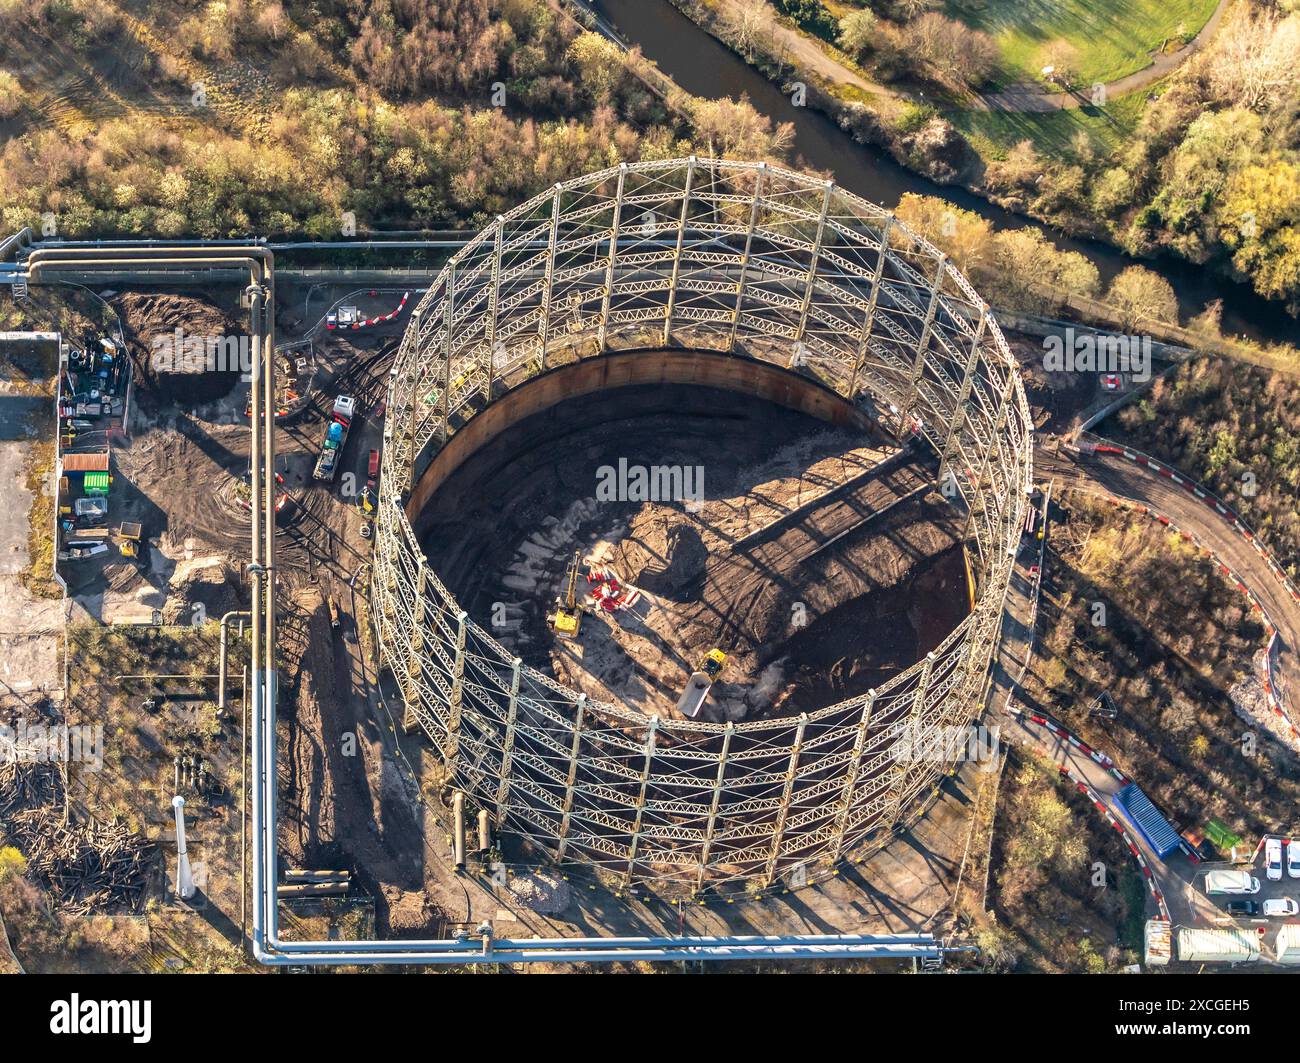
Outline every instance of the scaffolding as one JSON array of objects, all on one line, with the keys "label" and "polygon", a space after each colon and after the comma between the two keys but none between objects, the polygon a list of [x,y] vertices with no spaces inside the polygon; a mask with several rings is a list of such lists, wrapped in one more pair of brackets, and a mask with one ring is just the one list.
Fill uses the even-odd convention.
[{"label": "scaffolding", "polygon": [[[420,302],[399,348],[390,381],[371,596],[382,661],[401,686],[406,716],[436,746],[456,785],[505,829],[556,861],[589,866],[625,885],[648,880],[667,893],[770,888],[864,856],[884,844],[954,767],[943,753],[964,745],[939,739],[973,723],[986,699],[1005,595],[1032,481],[1031,420],[1015,362],[988,307],[943,254],[888,213],[829,182],[769,165],[694,158],[623,165],[565,182],[500,217],[452,258]],[[525,665],[466,615],[422,553],[406,509],[412,487],[450,437],[492,402],[538,375],[584,359],[668,347],[714,352],[779,366],[833,391],[904,438],[917,437],[939,456],[939,483],[955,485],[976,581],[975,609],[932,653],[869,694],[790,717],[728,724],[653,718],[622,704],[594,701]]]}]

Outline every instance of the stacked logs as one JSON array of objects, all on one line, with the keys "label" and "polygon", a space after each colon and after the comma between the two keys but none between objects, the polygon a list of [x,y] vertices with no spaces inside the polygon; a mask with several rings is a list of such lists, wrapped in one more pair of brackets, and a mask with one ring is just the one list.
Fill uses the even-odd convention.
[{"label": "stacked logs", "polygon": [[103,911],[142,911],[156,847],[116,818],[105,822],[92,818],[80,823],[64,824],[64,788],[57,768],[47,764],[11,763],[0,767],[0,822],[9,840],[26,856],[29,875],[46,888],[56,909],[75,917]]}]

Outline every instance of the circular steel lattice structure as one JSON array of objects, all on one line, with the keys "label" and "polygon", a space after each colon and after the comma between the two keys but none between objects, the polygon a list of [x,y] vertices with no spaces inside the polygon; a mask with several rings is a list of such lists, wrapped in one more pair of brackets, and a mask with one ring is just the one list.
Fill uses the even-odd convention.
[{"label": "circular steel lattice structure", "polygon": [[[1031,421],[1015,363],[987,306],[945,256],[884,210],[819,179],[762,164],[691,158],[624,165],[563,183],[501,217],[453,257],[416,308],[392,368],[371,590],[381,660],[401,684],[407,723],[420,726],[439,751],[452,780],[504,828],[554,858],[693,892],[740,880],[760,888],[878,848],[953,767],[957,742],[982,710],[1031,476]],[[794,717],[726,724],[651,718],[630,707],[591,700],[522,663],[467,616],[427,562],[413,529],[409,492],[449,439],[501,395],[544,373],[588,358],[669,347],[715,352],[782,367],[871,412],[901,436],[916,435],[939,456],[939,478],[965,519],[975,585],[975,608],[938,648],[876,691]]]}]

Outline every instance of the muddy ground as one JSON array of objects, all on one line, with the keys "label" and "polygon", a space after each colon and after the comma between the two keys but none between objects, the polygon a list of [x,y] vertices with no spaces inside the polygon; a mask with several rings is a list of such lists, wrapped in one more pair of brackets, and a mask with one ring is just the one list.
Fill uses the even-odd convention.
[{"label": "muddy ground", "polygon": [[[420,520],[431,561],[466,609],[527,661],[599,700],[619,700],[656,715],[673,716],[686,679],[712,647],[730,657],[702,718],[736,720],[808,711],[878,686],[939,643],[968,611],[966,580],[956,513],[928,488],[935,476],[926,459],[766,402],[721,391],[676,386],[622,389],[530,417],[475,455],[441,488]],[[555,640],[545,621],[576,550],[588,566],[603,566],[642,593],[632,606],[616,613],[591,609],[576,643]],[[624,476],[623,500],[607,498],[621,461],[628,467],[676,467],[698,498],[638,501],[631,472]]]}]

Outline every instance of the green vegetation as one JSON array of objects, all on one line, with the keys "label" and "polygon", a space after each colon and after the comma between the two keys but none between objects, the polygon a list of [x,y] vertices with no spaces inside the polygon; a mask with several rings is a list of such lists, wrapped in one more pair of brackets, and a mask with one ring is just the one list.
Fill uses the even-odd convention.
[{"label": "green vegetation", "polygon": [[968,138],[983,159],[1000,162],[1017,145],[1027,141],[1040,155],[1062,162],[1090,162],[1098,156],[1108,155],[1122,146],[1135,133],[1151,90],[1147,89],[1108,100],[1104,109],[1090,106],[1041,112],[1019,112],[958,107],[946,109],[942,115]]},{"label": "green vegetation", "polygon": [[[1265,643],[1263,625],[1239,591],[1191,544],[1141,513],[1116,509],[1100,499],[1071,492],[1063,496],[1063,518],[1050,535],[1039,618],[1040,637],[1023,690],[1027,705],[1056,715],[1089,744],[1114,758],[1176,823],[1191,827],[1215,815],[1231,830],[1250,839],[1276,827],[1277,809],[1300,805],[1300,783],[1293,754],[1235,711],[1231,691],[1254,672],[1251,658]],[[1101,719],[1088,711],[1100,692],[1107,691],[1119,710],[1115,719]]]},{"label": "green vegetation", "polygon": [[802,29],[830,43],[835,43],[839,30],[838,23],[834,16],[817,0],[774,0],[777,10],[791,19]]},{"label": "green vegetation", "polygon": [[[1230,11],[1212,42],[1170,76],[1158,97],[1139,109],[1139,93],[1104,107],[1119,136],[1098,135],[1090,117],[966,116],[958,118],[987,156],[984,186],[1006,204],[1069,230],[1101,233],[1137,256],[1168,249],[1194,262],[1240,272],[1265,297],[1284,301],[1292,312],[1300,312],[1300,114],[1295,105],[1300,86],[1300,16],[1240,3]],[[1006,144],[1022,129],[1025,138],[1009,149]]]},{"label": "green vegetation", "polygon": [[1300,381],[1257,367],[1203,357],[1180,367],[1170,378],[1156,381],[1145,402],[1126,409],[1102,426],[1103,430],[1169,462],[1202,482],[1232,505],[1272,548],[1284,568],[1294,577],[1300,576],[1300,514],[1295,501],[1300,492]]},{"label": "green vegetation", "polygon": [[[1141,879],[1131,872],[1129,850],[1089,803],[1063,781],[1053,767],[1016,752],[1008,764],[998,809],[990,897],[996,922],[976,936],[988,961],[996,968],[1044,972],[1106,973],[1132,961],[1131,927],[1136,922],[1139,937],[1147,893]],[[1099,881],[1094,867],[1099,861],[1104,868]]]},{"label": "green vegetation", "polygon": [[[588,33],[548,0],[459,0],[430,7],[414,0],[293,2],[274,0],[216,0],[198,9],[162,5],[137,18],[110,0],[7,0],[0,12],[0,62],[24,92],[0,156],[0,228],[53,223],[62,237],[132,235],[223,237],[243,234],[337,236],[350,213],[358,230],[478,225],[559,180],[623,161],[683,154],[699,145],[748,157],[779,157],[779,135],[746,104],[719,105],[682,96],[669,107],[648,82],[653,73],[643,61]],[[111,80],[112,94],[85,86]]]},{"label": "green vegetation", "polygon": [[975,29],[989,33],[997,43],[1004,80],[1040,82],[1043,67],[1053,65],[1059,75],[1068,70],[1073,81],[1083,85],[1116,80],[1145,67],[1160,50],[1176,48],[1196,36],[1216,8],[1218,0],[1057,0],[1051,4],[1026,5],[1020,0],[948,0],[946,12]]}]

